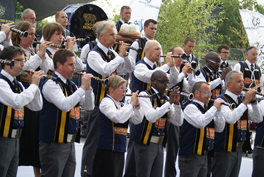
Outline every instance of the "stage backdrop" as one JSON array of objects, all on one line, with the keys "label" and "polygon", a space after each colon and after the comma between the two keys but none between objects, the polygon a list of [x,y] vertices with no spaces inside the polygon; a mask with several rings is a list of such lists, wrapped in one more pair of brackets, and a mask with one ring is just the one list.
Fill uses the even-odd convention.
[{"label": "stage backdrop", "polygon": [[[246,31],[250,45],[253,46],[257,47],[259,50],[258,62],[257,62],[259,65],[260,66],[264,64],[264,40],[264,15],[257,12],[255,12],[248,10],[244,10],[239,9],[240,13],[244,27]],[[262,66],[262,74],[263,72],[264,67]]]}]

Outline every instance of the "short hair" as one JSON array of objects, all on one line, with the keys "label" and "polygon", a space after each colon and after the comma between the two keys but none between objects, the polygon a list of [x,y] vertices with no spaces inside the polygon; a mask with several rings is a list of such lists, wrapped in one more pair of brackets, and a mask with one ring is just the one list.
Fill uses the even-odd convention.
[{"label": "short hair", "polygon": [[48,23],[43,27],[42,32],[43,37],[45,41],[49,41],[51,37],[56,31],[61,32],[62,32],[63,35],[64,33],[64,29],[62,25],[58,23],[52,22],[53,23]]},{"label": "short hair", "polygon": [[233,75],[238,74],[242,76],[244,75],[239,71],[233,70],[231,71],[229,71],[226,76],[225,79],[225,84],[227,88],[228,88],[228,87],[227,83],[230,82],[234,81],[233,80]]},{"label": "short hair", "polygon": [[100,21],[96,22],[93,26],[93,30],[96,35],[96,30],[98,27],[98,25],[102,22]]},{"label": "short hair", "polygon": [[111,75],[108,79],[108,83],[106,87],[107,93],[109,93],[109,88],[111,87],[115,90],[120,84],[125,83],[126,85],[127,81],[120,76],[118,75]]},{"label": "short hair", "polygon": [[184,40],[184,44],[186,45],[189,41],[195,43],[196,43],[195,39],[192,37],[186,37]]},{"label": "short hair", "polygon": [[257,50],[258,50],[257,47],[253,46],[251,46],[246,49],[246,53],[249,54],[251,49],[253,49],[253,48]]},{"label": "short hair", "polygon": [[55,19],[58,19],[59,17],[60,12],[63,12],[61,11],[57,11],[55,15]]},{"label": "short hair", "polygon": [[178,47],[181,47],[179,46],[174,46],[170,48],[169,51],[169,52],[173,52],[174,49]]},{"label": "short hair", "polygon": [[157,23],[158,22],[153,19],[149,19],[144,22],[144,27],[148,27],[150,23],[157,24]]},{"label": "short hair", "polygon": [[124,5],[126,6],[122,6],[120,12],[122,13],[124,9],[130,9],[131,11],[131,7]]},{"label": "short hair", "polygon": [[200,82],[196,82],[193,86],[192,88],[192,92],[195,96],[195,91],[197,90],[201,90],[202,84],[210,85],[206,82],[204,81],[198,81]]},{"label": "short hair", "polygon": [[[25,31],[29,29],[30,27],[34,27],[35,29],[35,26],[31,23],[27,21],[21,21],[21,22],[17,24],[14,28],[17,29],[21,31]],[[11,34],[11,39],[13,44],[15,45],[19,45],[21,41],[19,37],[21,35],[17,33],[12,31]]]},{"label": "short hair", "polygon": [[62,64],[63,66],[64,64],[67,60],[67,57],[71,57],[75,56],[72,51],[71,51],[67,49],[61,49],[57,51],[56,51],[53,58],[54,69],[55,69],[56,71],[57,67],[56,63],[58,62]]},{"label": "short hair", "polygon": [[229,45],[224,44],[220,44],[222,45],[218,46],[217,52],[220,53],[221,53],[221,51],[223,48],[227,50],[230,50],[228,46]]},{"label": "short hair", "polygon": [[[6,46],[8,47],[4,47],[4,48],[0,53],[0,58],[4,60],[4,59],[11,60],[15,57],[18,53],[25,54],[24,50],[22,48],[15,46]],[[1,64],[2,69],[4,69],[5,65],[6,64]]]},{"label": "short hair", "polygon": [[28,8],[24,10],[21,14],[21,18],[23,21],[23,17],[27,18],[29,14],[30,11],[31,13],[31,11],[35,13],[36,12],[32,9]]},{"label": "short hair", "polygon": [[112,27],[115,31],[116,32],[115,22],[114,22],[110,20],[105,20],[103,21],[102,21],[98,24],[96,28],[97,28],[96,31],[97,34],[96,35],[97,38],[99,39],[100,34],[104,34],[106,31],[106,26],[108,26]]}]

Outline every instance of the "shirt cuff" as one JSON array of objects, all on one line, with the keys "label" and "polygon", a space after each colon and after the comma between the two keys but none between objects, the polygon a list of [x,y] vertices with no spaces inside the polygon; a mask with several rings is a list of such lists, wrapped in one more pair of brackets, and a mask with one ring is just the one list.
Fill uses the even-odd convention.
[{"label": "shirt cuff", "polygon": [[89,91],[90,90],[85,90],[81,88],[79,88],[76,90],[76,94],[78,94],[81,98],[85,93],[85,91]]}]

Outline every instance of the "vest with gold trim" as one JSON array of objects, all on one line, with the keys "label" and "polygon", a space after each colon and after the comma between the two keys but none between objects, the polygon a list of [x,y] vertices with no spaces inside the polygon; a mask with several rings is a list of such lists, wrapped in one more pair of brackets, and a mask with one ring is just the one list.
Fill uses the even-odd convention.
[{"label": "vest with gold trim", "polygon": [[[236,152],[236,148],[237,142],[245,142],[246,140],[247,135],[248,117],[248,110],[246,110],[240,119],[234,124],[230,124],[226,123],[225,126],[224,130],[220,133],[217,132],[216,135],[215,146],[215,150],[216,152],[221,151]],[[231,97],[226,94],[224,94],[218,97],[219,98],[220,98],[227,102],[228,103],[235,103],[235,107],[238,107],[242,102],[242,101],[238,96],[239,102],[237,105],[236,103]]]},{"label": "vest with gold trim", "polygon": [[[102,113],[99,108],[99,117],[98,115],[99,120],[100,132],[99,139],[97,145],[97,149],[109,150],[113,151],[122,152],[126,152],[126,139],[128,124],[129,120],[125,123],[115,123],[113,122]],[[112,98],[108,96],[105,97],[112,99]],[[123,105],[121,102],[121,107],[123,107]],[[118,109],[117,105],[116,108],[117,109]],[[115,104],[114,100],[113,103]]]},{"label": "vest with gold trim", "polygon": [[[254,73],[255,78],[255,82],[251,80],[251,74],[252,74],[251,70],[245,62],[241,61],[239,62],[240,66],[241,69],[240,69],[243,74],[244,80],[244,85],[246,88],[250,88],[249,87],[252,82],[251,88],[260,83],[259,80],[260,82],[261,72],[260,68],[255,62],[254,65],[255,69],[253,73]],[[260,87],[256,90],[258,90],[258,92],[260,92],[260,90],[261,92]]]},{"label": "vest with gold trim", "polygon": [[192,57],[191,63],[187,60],[187,55],[184,53],[182,57],[183,57],[183,61],[181,66],[181,70],[185,65],[185,63],[190,63],[190,64],[192,67],[192,68],[196,69],[197,67],[198,65],[199,67],[199,63],[200,64],[198,59],[195,55],[191,54],[189,54],[193,56]]},{"label": "vest with gold trim", "polygon": [[[68,134],[76,134],[78,138],[78,136],[79,132],[79,124],[80,112],[79,103],[74,106],[69,112],[64,112],[59,109],[52,103],[48,101],[43,96],[43,108],[40,113],[39,134],[39,140],[42,141],[50,142],[67,143],[67,138]],[[70,82],[71,86],[71,88],[66,84],[65,84],[59,79],[58,78],[58,83],[62,90],[63,94],[67,97],[74,93],[76,91],[76,87],[78,87],[72,82]],[[43,84],[44,85],[47,81],[48,79],[46,77],[40,87],[42,93]],[[59,77],[54,73],[52,76],[55,77]],[[77,137],[74,141],[79,141]]]},{"label": "vest with gold trim", "polygon": [[[217,71],[216,74],[210,72],[210,71],[205,65],[204,67],[200,69],[200,71],[203,75],[206,81],[207,82],[209,83],[210,82],[220,77],[221,77],[221,73],[220,75]],[[212,98],[215,98],[219,96],[220,94],[221,96],[222,90],[222,84],[220,83],[217,87],[212,90]]]},{"label": "vest with gold trim", "polygon": [[[53,54],[47,49],[46,48],[46,52],[51,59],[53,59]],[[51,76],[51,75],[55,72],[49,69],[47,75]]]},{"label": "vest with gold trim", "polygon": [[[256,146],[254,147],[259,146],[263,148],[264,148],[264,125],[263,121],[260,123],[258,123],[256,131],[255,141],[254,144]],[[263,119],[264,121],[264,116]]]},{"label": "vest with gold trim", "polygon": [[226,68],[230,66],[228,62],[226,61],[227,62],[223,62],[220,64],[218,72],[221,74],[222,74],[222,71]]},{"label": "vest with gold trim", "polygon": [[142,50],[138,50],[136,59],[136,63],[141,60],[145,57],[145,45],[147,41],[148,40],[144,37],[142,37],[136,40],[138,43],[139,49],[140,49]]},{"label": "vest with gold trim", "polygon": [[[141,81],[135,77],[134,72],[132,72],[132,86],[131,90],[132,92],[136,92],[138,89],[140,93],[140,91],[142,91],[147,90],[151,88],[151,83],[145,83]],[[140,61],[136,63],[136,65],[141,64],[141,63],[146,65],[149,70],[154,70],[154,68],[151,68],[143,59],[141,60]]]},{"label": "vest with gold trim", "polygon": [[[98,106],[100,102],[106,95],[106,90],[104,84],[100,83],[99,82],[95,80],[91,80],[91,86],[92,86],[95,97],[95,106]],[[115,56],[113,52],[110,53],[112,54],[108,56],[103,52],[104,51],[97,46],[99,45],[97,45],[90,51],[95,51],[101,56],[104,61],[109,62],[113,59],[115,58]],[[99,77],[101,79],[105,79],[107,78],[103,76],[92,69],[88,64],[88,62],[87,61],[86,68],[86,73],[90,73],[94,75],[93,76]],[[111,74],[115,74],[115,72],[114,72]]]},{"label": "vest with gold trim", "polygon": [[[192,154],[201,155],[205,155],[205,152],[212,150],[214,148],[214,144],[215,130],[214,120],[211,121],[207,126],[202,129],[195,128],[194,126],[189,123],[184,118],[184,120],[181,131],[181,138],[179,155],[188,155]],[[193,104],[204,114],[206,111],[201,105],[195,102],[191,102],[190,104]]]},{"label": "vest with gold trim", "polygon": [[[131,140],[134,141],[144,143],[142,144],[148,145],[150,142],[151,136],[165,136],[163,143],[164,147],[166,143],[166,132],[167,130],[166,123],[169,113],[168,111],[167,113],[162,116],[161,118],[157,119],[155,123],[152,123],[147,120],[146,117],[144,117],[142,123],[135,125],[131,136]],[[168,101],[168,97],[164,95],[162,99],[157,95],[156,95],[155,91],[151,88],[152,89],[146,90],[146,91],[148,95],[154,95],[150,100],[154,109],[158,107],[160,107],[166,102],[164,101]]]},{"label": "vest with gold trim", "polygon": [[[24,126],[24,107],[23,107],[19,110],[14,110],[12,107],[4,105],[4,104],[0,102],[0,109],[1,113],[0,120],[0,136],[8,138],[11,138],[12,130],[17,129],[22,129]],[[0,75],[0,79],[2,79],[6,81],[10,86],[13,92],[16,93],[20,93],[24,90],[23,89],[20,83],[18,83],[18,88],[14,88],[16,87],[10,82],[10,80],[1,74]]]}]

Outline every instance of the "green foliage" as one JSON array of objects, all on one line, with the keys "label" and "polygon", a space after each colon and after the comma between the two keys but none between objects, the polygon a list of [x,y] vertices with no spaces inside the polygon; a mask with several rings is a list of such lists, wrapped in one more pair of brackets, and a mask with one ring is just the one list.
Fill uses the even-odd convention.
[{"label": "green foliage", "polygon": [[21,14],[25,9],[20,2],[17,1],[16,8],[16,17],[14,18],[18,19],[21,19]]},{"label": "green foliage", "polygon": [[165,54],[172,46],[178,45],[182,46],[185,37],[190,36],[196,38],[196,43],[195,47],[194,52],[200,59],[207,54],[209,50],[213,50],[214,45],[210,42],[214,39],[214,33],[212,32],[206,33],[205,31],[209,30],[209,28],[216,28],[218,20],[211,12],[215,10],[220,3],[218,0],[201,0],[197,1],[193,0],[175,0],[173,1],[166,1],[166,3],[162,3],[159,15],[158,22],[158,28],[157,33],[155,37],[162,45],[163,50]]}]

